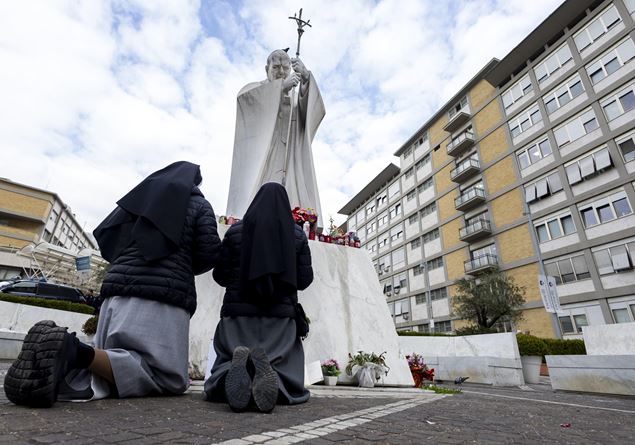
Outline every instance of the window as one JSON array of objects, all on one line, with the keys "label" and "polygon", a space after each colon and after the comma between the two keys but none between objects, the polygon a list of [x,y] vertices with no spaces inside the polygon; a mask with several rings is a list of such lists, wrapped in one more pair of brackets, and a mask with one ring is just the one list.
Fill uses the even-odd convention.
[{"label": "window", "polygon": [[548,115],[552,113],[572,100],[584,92],[584,88],[580,76],[576,73],[575,75],[545,95],[543,98]]},{"label": "window", "polygon": [[383,193],[376,198],[376,202],[377,208],[387,203],[387,193],[385,190]]},{"label": "window", "polygon": [[558,172],[555,172],[525,187],[525,198],[527,203],[531,203],[557,193],[563,189]]},{"label": "window", "polygon": [[366,226],[367,236],[375,232],[377,227],[377,223],[374,221],[372,222],[371,222]]},{"label": "window", "polygon": [[394,227],[390,230],[390,236],[392,245],[393,244],[400,242],[401,239],[402,241],[403,235],[403,231],[402,224],[398,224],[398,225]]},{"label": "window", "polygon": [[389,254],[382,257],[378,260],[378,271],[380,275],[389,272],[391,265],[391,258],[390,254]]},{"label": "window", "polygon": [[570,185],[573,185],[590,178],[598,174],[612,166],[612,161],[607,147],[601,149],[565,165],[565,169],[568,181]]},{"label": "window", "polygon": [[426,263],[428,270],[431,270],[443,267],[443,261],[442,257],[438,257],[438,258],[431,260]]},{"label": "window", "polygon": [[415,171],[414,168],[410,167],[404,174],[406,180],[407,179],[413,176]]},{"label": "window", "polygon": [[564,43],[547,58],[534,69],[538,82],[542,83],[557,71],[569,61],[572,60],[572,55],[567,43]]},{"label": "window", "polygon": [[426,216],[435,212],[436,212],[436,202],[434,202],[422,208],[420,212],[422,218]]},{"label": "window", "polygon": [[573,322],[570,316],[559,316],[558,318],[560,322],[561,329],[563,333],[564,334],[571,333],[575,333],[576,331],[574,328]]},{"label": "window", "polygon": [[576,116],[554,130],[554,134],[556,139],[557,145],[561,147],[584,136],[599,127],[598,123],[593,110],[589,109],[581,114]]},{"label": "window", "polygon": [[424,265],[422,264],[418,264],[420,265],[417,265],[412,268],[413,274],[414,276],[418,276],[423,274],[424,270]]},{"label": "window", "polygon": [[391,220],[394,218],[399,217],[401,214],[402,207],[401,203],[396,203],[389,211],[389,215]]},{"label": "window", "polygon": [[408,219],[409,224],[411,225],[417,222],[418,220],[418,213],[413,213],[415,214],[410,215]]},{"label": "window", "polygon": [[376,207],[375,203],[369,203],[366,207],[366,215],[369,216],[374,214],[375,213]]},{"label": "window", "polygon": [[599,39],[611,29],[622,21],[614,5],[610,5],[592,21],[581,30],[574,35],[574,40],[579,52],[586,48]]},{"label": "window", "polygon": [[471,259],[477,259],[485,256],[488,255],[496,256],[497,254],[496,244],[491,244],[478,249],[476,249],[471,251],[470,254]]},{"label": "window", "polygon": [[635,83],[634,83],[614,94],[612,94],[608,97],[600,101],[600,104],[608,121],[615,119],[631,110],[635,108]]},{"label": "window", "polygon": [[535,104],[527,110],[521,113],[520,115],[509,122],[509,127],[513,139],[530,128],[534,125],[542,120],[538,105]]},{"label": "window", "polygon": [[388,296],[391,296],[392,294],[392,282],[389,280],[388,280],[384,282],[383,291],[384,294]]},{"label": "window", "polygon": [[380,228],[387,224],[388,222],[388,214],[389,213],[385,212],[380,215],[379,215],[377,223],[378,224],[378,228]]},{"label": "window", "polygon": [[627,323],[631,322],[630,318],[628,314],[628,310],[625,308],[621,308],[617,309],[612,309],[613,316],[615,323]]},{"label": "window", "polygon": [[442,299],[447,298],[447,290],[444,286],[443,288],[435,289],[430,291],[430,297],[431,301],[439,300]]},{"label": "window", "polygon": [[429,188],[433,186],[433,178],[431,177],[427,179],[417,187],[417,191],[420,193],[421,193]]},{"label": "window", "polygon": [[425,155],[425,156],[415,163],[415,169],[418,170],[424,167],[425,165],[430,163],[431,161],[431,156],[429,153]]},{"label": "window", "polygon": [[400,190],[400,186],[399,181],[397,181],[395,182],[389,186],[388,190],[388,194],[389,198],[392,198],[398,194],[399,194]]},{"label": "window", "polygon": [[548,262],[545,262],[545,269],[548,276],[553,276],[557,284],[561,284],[590,278],[589,270],[584,254],[572,257]]},{"label": "window", "polygon": [[443,321],[439,322],[435,322],[434,328],[434,332],[437,333],[447,332],[451,332],[452,328],[451,327],[451,321]]},{"label": "window", "polygon": [[624,162],[628,162],[635,161],[635,132],[627,136],[616,139],[616,143],[624,159]]},{"label": "window", "polygon": [[419,294],[415,295],[415,303],[418,304],[425,304],[427,303],[426,294],[424,293]]},{"label": "window", "polygon": [[542,159],[548,155],[552,153],[552,151],[549,140],[545,137],[539,141],[532,144],[516,153],[521,170],[526,168]]},{"label": "window", "polygon": [[413,151],[413,149],[412,147],[408,147],[404,152],[402,156],[404,160],[405,159],[412,155]]},{"label": "window", "polygon": [[548,219],[546,221],[536,225],[535,227],[539,243],[541,243],[577,232],[572,218],[570,214],[566,215],[561,215],[554,218]]},{"label": "window", "polygon": [[393,270],[399,269],[405,265],[405,251],[403,248],[399,248],[392,252],[392,260]]},{"label": "window", "polygon": [[584,223],[587,228],[600,224],[605,223],[624,216],[630,215],[632,210],[624,191],[621,191],[612,195],[608,196],[586,205],[578,206]]},{"label": "window", "polygon": [[438,239],[440,235],[439,233],[439,229],[437,228],[423,235],[423,242],[424,244],[432,241]]},{"label": "window", "polygon": [[635,45],[631,39],[628,37],[622,41],[585,67],[592,83],[592,84],[596,84],[608,76],[616,71],[631,60],[635,55]]},{"label": "window", "polygon": [[407,193],[406,198],[407,202],[411,201],[412,200],[416,197],[416,189],[414,189]]},{"label": "window", "polygon": [[502,98],[504,106],[506,109],[516,102],[524,96],[533,90],[532,84],[528,74],[527,74],[514,84],[502,94]]},{"label": "window", "polygon": [[593,252],[594,257],[598,266],[598,271],[600,275],[604,275],[616,273],[629,270],[633,268],[635,264],[635,241],[631,241],[624,244],[621,244],[608,248],[597,250]]},{"label": "window", "polygon": [[449,110],[449,119],[451,120],[454,116],[460,112],[468,105],[467,96],[465,96]]},{"label": "window", "polygon": [[420,237],[418,237],[410,242],[410,248],[413,249],[420,247],[422,243]]},{"label": "window", "polygon": [[395,275],[393,278],[393,290],[395,294],[395,295],[399,293],[401,289],[406,289],[407,287],[407,274],[405,273],[400,273],[402,274]]},{"label": "window", "polygon": [[635,0],[624,0],[624,3],[629,13],[633,14],[635,11]]}]

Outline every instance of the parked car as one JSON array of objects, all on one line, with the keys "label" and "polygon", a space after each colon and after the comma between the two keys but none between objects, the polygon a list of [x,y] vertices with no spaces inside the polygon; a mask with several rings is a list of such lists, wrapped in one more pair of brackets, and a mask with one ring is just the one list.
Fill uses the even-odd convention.
[{"label": "parked car", "polygon": [[45,282],[26,280],[21,280],[11,284],[0,287],[0,292],[16,295],[27,296],[50,299],[67,301],[86,304],[86,300],[81,290],[70,286]]}]

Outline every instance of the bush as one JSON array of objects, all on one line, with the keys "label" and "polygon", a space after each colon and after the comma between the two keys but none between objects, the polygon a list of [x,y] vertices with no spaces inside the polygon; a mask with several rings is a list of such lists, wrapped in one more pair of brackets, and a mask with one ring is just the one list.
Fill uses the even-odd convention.
[{"label": "bush", "polygon": [[406,331],[397,331],[397,335],[400,336],[440,336],[444,337],[455,336],[454,334],[444,333],[432,333],[426,332]]},{"label": "bush", "polygon": [[549,349],[546,342],[542,339],[531,335],[521,334],[517,334],[517,340],[519,351],[521,356],[543,356],[549,353]]},{"label": "bush", "polygon": [[495,328],[487,328],[482,326],[474,325],[471,325],[461,328],[460,328],[455,331],[457,336],[476,335],[486,334],[499,333]]},{"label": "bush", "polygon": [[85,304],[69,302],[69,301],[47,299],[34,297],[14,295],[4,293],[0,293],[0,301],[4,301],[8,302],[41,307],[85,314],[94,314],[94,308]]},{"label": "bush", "polygon": [[586,351],[585,347],[584,340],[580,339],[573,339],[569,340],[561,339],[543,339],[546,343],[549,350],[548,355],[586,355]]},{"label": "bush", "polygon": [[98,316],[95,315],[86,320],[81,329],[84,334],[89,335],[94,335],[96,332],[98,321]]}]

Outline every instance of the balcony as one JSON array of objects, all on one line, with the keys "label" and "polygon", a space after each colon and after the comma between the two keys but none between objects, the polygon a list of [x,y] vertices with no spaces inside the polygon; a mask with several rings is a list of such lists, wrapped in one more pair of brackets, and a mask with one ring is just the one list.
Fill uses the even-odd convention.
[{"label": "balcony", "polygon": [[450,172],[451,180],[454,182],[458,183],[462,182],[480,172],[480,165],[478,160],[473,158],[469,158],[457,165],[457,167]]},{"label": "balcony", "polygon": [[474,275],[477,274],[487,272],[498,267],[498,260],[496,255],[489,254],[485,254],[478,257],[464,262],[464,269],[466,274],[470,274]]},{"label": "balcony", "polygon": [[472,242],[490,235],[492,233],[490,220],[485,219],[479,219],[460,229],[459,234],[459,240],[466,242]]},{"label": "balcony", "polygon": [[474,144],[475,141],[473,131],[466,131],[453,138],[452,140],[447,146],[446,150],[448,155],[453,156],[457,156],[462,153]]},{"label": "balcony", "polygon": [[463,125],[468,122],[471,116],[468,110],[464,109],[453,115],[447,124],[443,128],[446,132],[451,132],[455,131]]},{"label": "balcony", "polygon": [[455,200],[455,209],[461,211],[465,211],[473,208],[484,202],[486,198],[484,190],[480,188],[473,187],[468,189],[458,197]]}]

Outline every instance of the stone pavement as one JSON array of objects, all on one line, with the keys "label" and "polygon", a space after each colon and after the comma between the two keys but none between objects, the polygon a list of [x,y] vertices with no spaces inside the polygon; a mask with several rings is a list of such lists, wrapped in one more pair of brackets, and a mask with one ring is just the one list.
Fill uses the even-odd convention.
[{"label": "stone pavement", "polygon": [[[155,443],[230,444],[270,443],[279,444],[302,442],[309,444],[355,443],[401,444],[520,443],[603,443],[635,443],[635,398],[554,392],[546,385],[532,385],[521,388],[494,388],[483,385],[463,385],[463,394],[441,395],[412,389],[384,388],[377,390],[359,390],[355,388],[315,386],[311,388],[313,396],[308,403],[294,407],[278,406],[271,415],[252,412],[234,414],[226,405],[208,403],[201,398],[199,381],[185,395],[178,397],[158,397],[123,400],[110,399],[86,403],[58,403],[53,408],[36,410],[11,405],[0,390],[0,444],[151,444]],[[0,363],[0,378],[6,369],[6,363]]]}]

